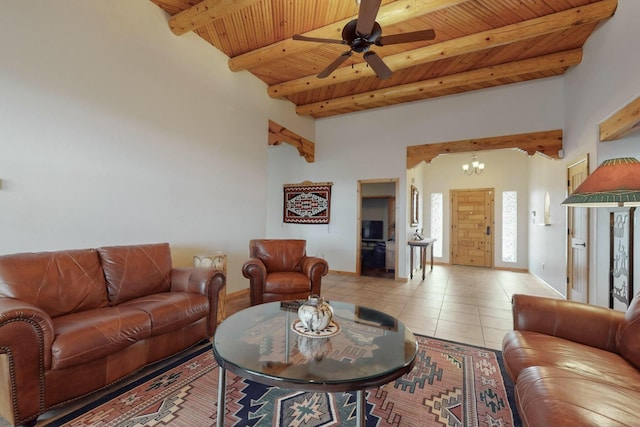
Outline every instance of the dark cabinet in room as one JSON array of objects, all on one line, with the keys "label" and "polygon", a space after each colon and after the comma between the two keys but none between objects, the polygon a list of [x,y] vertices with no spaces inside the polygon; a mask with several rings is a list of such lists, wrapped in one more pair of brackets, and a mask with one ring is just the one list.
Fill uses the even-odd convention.
[{"label": "dark cabinet in room", "polygon": [[384,269],[386,262],[386,246],[385,242],[373,241],[362,241],[362,266],[365,268],[379,268]]}]

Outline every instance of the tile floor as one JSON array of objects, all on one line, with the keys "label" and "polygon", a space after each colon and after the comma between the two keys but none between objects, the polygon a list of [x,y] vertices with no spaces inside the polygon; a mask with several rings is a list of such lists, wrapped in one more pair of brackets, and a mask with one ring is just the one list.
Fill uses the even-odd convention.
[{"label": "tile floor", "polygon": [[[501,349],[502,336],[513,327],[510,300],[513,293],[520,293],[561,298],[557,292],[531,274],[474,267],[435,265],[433,271],[428,270],[423,282],[421,272],[408,281],[396,281],[388,279],[330,273],[322,280],[322,294],[328,300],[339,300],[378,309],[399,318],[415,333],[495,349]],[[227,315],[249,305],[248,294],[228,298]]]}]

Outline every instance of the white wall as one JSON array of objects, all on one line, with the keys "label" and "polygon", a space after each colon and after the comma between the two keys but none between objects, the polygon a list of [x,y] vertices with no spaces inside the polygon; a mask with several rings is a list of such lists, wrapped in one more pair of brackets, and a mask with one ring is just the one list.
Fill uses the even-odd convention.
[{"label": "white wall", "polygon": [[[637,44],[640,37],[640,0],[618,0],[618,7],[615,15],[597,29],[584,46],[584,58],[581,64],[568,72],[564,78],[565,88],[565,144],[567,164],[589,153],[591,172],[606,159],[621,157],[635,157],[640,160],[640,133],[636,132],[618,141],[606,142],[598,142],[598,124],[609,116],[640,95],[640,56]],[[609,208],[592,209],[592,217],[590,246],[590,275],[589,302],[608,307],[609,230],[608,226]],[[636,271],[640,268],[640,253],[636,244]],[[636,242],[640,242],[640,236],[636,236]],[[639,276],[636,272],[636,283]],[[640,287],[636,285],[636,293]]]},{"label": "white wall", "polygon": [[272,119],[313,140],[315,129],[314,121],[296,116],[290,103],[268,99],[265,85],[246,72],[230,73],[226,57],[192,33],[177,38],[168,28],[166,15],[151,2],[126,0],[45,2],[34,0],[2,3],[0,24],[0,253],[66,249],[166,241],[171,243],[175,265],[191,265],[193,254],[223,251],[228,253],[228,288],[230,292],[248,287],[248,281],[242,277],[239,269],[248,256],[248,239],[265,236],[268,119]]},{"label": "white wall", "polygon": [[[551,160],[538,156],[531,157],[528,177],[529,181],[529,208],[526,217],[529,222],[529,271],[536,275],[554,288],[562,295],[566,296],[566,250],[567,227],[566,208],[560,205],[567,195],[567,174],[565,162],[561,160]],[[539,225],[544,223],[544,203],[546,193],[549,193],[550,205],[550,225]],[[536,212],[534,225],[533,211]]]},{"label": "white wall", "polygon": [[[331,269],[354,273],[356,267],[357,233],[357,180],[398,178],[400,183],[397,218],[408,218],[407,205],[412,177],[422,196],[426,196],[425,184],[436,178],[445,179],[442,175],[432,177],[427,166],[422,164],[410,171],[406,170],[406,146],[555,129],[563,127],[562,79],[559,77],[395,106],[321,119],[316,121],[316,163],[302,168],[303,162],[285,150],[270,151],[270,194],[281,192],[282,184],[289,182],[314,181],[334,181],[332,219],[330,227],[310,226],[283,227],[280,221],[268,224],[267,234],[290,235],[302,235],[326,254]],[[406,247],[398,253],[399,277],[407,277],[408,261],[407,237],[412,233],[407,224],[397,220],[398,248]],[[282,198],[269,197],[268,218],[280,218]],[[500,177],[511,176],[497,164],[494,170]],[[461,174],[457,168],[451,172],[453,179],[459,179]],[[427,229],[422,211],[421,228]],[[527,254],[524,248],[523,259],[526,263]]]}]

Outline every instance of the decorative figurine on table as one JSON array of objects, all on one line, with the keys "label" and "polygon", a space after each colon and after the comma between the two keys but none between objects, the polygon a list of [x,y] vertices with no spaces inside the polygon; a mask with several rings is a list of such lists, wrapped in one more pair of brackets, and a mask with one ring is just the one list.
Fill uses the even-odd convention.
[{"label": "decorative figurine on table", "polygon": [[321,331],[327,328],[329,325],[333,316],[333,308],[321,297],[317,295],[310,295],[307,301],[300,306],[298,310],[298,316],[303,325],[309,330],[314,332]]},{"label": "decorative figurine on table", "polygon": [[415,233],[413,235],[413,239],[416,240],[424,240],[424,238],[420,232],[419,229],[416,229]]}]

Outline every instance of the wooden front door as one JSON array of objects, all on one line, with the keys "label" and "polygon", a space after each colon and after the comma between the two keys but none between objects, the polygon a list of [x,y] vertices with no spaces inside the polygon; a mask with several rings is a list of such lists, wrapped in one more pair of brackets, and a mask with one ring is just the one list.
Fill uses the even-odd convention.
[{"label": "wooden front door", "polygon": [[451,222],[452,226],[451,237],[451,264],[492,267],[493,256],[494,210],[494,189],[474,189],[472,190],[451,190],[452,205]]},{"label": "wooden front door", "polygon": [[[588,278],[589,274],[588,265],[589,252],[588,247],[589,215],[589,208],[579,207],[568,207],[567,216],[568,233],[567,280],[567,299],[575,301],[588,303]],[[588,177],[588,157],[585,158],[569,166],[568,171],[568,194],[570,194]]]}]

